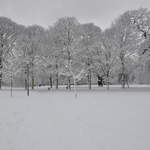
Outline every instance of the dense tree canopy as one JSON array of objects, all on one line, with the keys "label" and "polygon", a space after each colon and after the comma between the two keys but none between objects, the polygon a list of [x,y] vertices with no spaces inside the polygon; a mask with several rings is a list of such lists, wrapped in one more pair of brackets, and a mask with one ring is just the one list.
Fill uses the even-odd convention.
[{"label": "dense tree canopy", "polygon": [[57,90],[60,84],[67,84],[67,89],[71,89],[71,84],[88,84],[90,90],[93,84],[96,84],[99,79],[103,80],[103,84],[107,84],[107,88],[109,89],[109,84],[121,84],[123,88],[130,83],[143,83],[147,84],[150,83],[150,12],[146,9],[139,9],[137,10],[127,11],[118,17],[112,24],[110,28],[103,31],[97,26],[92,23],[81,24],[75,17],[67,17],[61,18],[52,26],[46,29],[37,25],[26,27],[22,25],[19,25],[9,19],[4,17],[0,17],[0,89],[2,85],[8,85],[11,81],[7,79],[13,80],[16,86],[31,86],[33,90],[35,86],[44,85],[42,84],[48,85],[52,88],[54,83]]}]

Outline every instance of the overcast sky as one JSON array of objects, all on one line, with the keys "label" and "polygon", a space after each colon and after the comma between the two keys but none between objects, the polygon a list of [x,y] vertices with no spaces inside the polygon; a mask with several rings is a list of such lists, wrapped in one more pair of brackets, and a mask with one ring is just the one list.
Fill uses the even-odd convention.
[{"label": "overcast sky", "polygon": [[44,27],[48,27],[49,25],[53,25],[58,18],[65,16],[73,16],[77,18],[81,23],[92,22],[104,29],[110,26],[111,22],[116,18],[122,13],[127,10],[132,9],[136,9],[142,7],[149,7],[150,9],[150,0],[0,0],[0,16],[4,16],[10,18],[16,22],[25,25],[29,25],[36,24],[40,25]]}]

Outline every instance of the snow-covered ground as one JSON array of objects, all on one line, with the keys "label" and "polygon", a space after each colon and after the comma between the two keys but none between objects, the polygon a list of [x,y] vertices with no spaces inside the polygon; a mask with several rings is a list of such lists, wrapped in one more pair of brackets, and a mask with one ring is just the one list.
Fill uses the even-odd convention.
[{"label": "snow-covered ground", "polygon": [[79,91],[76,100],[73,92],[66,92],[62,90],[58,91],[37,90],[29,94],[31,94],[28,98],[24,90],[15,89],[13,93],[13,97],[10,97],[10,92],[7,90],[0,91],[0,150],[150,150],[150,144],[150,90],[146,88],[135,89],[131,88],[123,91],[118,89],[113,90],[113,89],[108,92],[105,90],[94,90],[90,92],[87,90]]}]

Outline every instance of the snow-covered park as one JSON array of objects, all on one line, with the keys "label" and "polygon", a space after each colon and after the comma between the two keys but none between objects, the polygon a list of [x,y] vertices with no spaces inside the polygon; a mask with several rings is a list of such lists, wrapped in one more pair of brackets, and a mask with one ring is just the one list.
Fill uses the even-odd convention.
[{"label": "snow-covered park", "polygon": [[131,4],[128,0],[113,0],[113,2],[104,0],[58,0],[54,1],[50,0],[0,0],[0,40],[0,150],[150,150],[150,0],[132,0]]},{"label": "snow-covered park", "polygon": [[26,96],[26,92],[22,89],[14,89],[12,98],[10,96],[10,92],[7,88],[0,91],[0,150],[73,150],[149,150],[150,148],[150,91],[149,87],[132,88],[123,90],[118,87],[114,87],[107,91],[103,88],[90,90],[79,90],[76,98],[73,90],[69,91],[60,90],[56,91],[49,91],[46,89],[38,89],[30,92],[30,97]]}]

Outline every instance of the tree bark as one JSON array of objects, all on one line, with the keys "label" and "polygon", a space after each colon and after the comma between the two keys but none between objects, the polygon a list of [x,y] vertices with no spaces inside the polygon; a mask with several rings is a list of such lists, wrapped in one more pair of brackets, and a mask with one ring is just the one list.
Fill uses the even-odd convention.
[{"label": "tree bark", "polygon": [[125,88],[125,68],[124,61],[122,61],[122,88]]},{"label": "tree bark", "polygon": [[68,82],[67,89],[70,90],[71,90],[71,79],[72,78],[68,77]]},{"label": "tree bark", "polygon": [[88,75],[88,83],[89,89],[90,91],[92,87],[91,86],[91,70],[89,68]]},{"label": "tree bark", "polygon": [[13,78],[11,74],[11,79],[10,83],[11,89],[10,88],[11,92],[11,97],[12,95],[13,83]]},{"label": "tree bark", "polygon": [[58,89],[59,81],[58,77],[58,73],[56,73],[56,89]]},{"label": "tree bark", "polygon": [[27,96],[29,96],[29,85],[30,87],[29,83],[30,85],[29,80],[29,65],[27,63]]},{"label": "tree bark", "polygon": [[2,61],[2,57],[0,55],[0,91],[2,88],[2,67],[3,69]]},{"label": "tree bark", "polygon": [[34,90],[34,84],[35,86],[34,82],[35,84],[34,80],[35,82],[34,77],[34,76],[32,76],[32,90]]},{"label": "tree bark", "polygon": [[109,70],[107,73],[107,89],[108,91],[110,87],[108,86],[110,85],[109,80],[110,76],[109,78]]},{"label": "tree bark", "polygon": [[0,73],[0,91],[2,88],[2,73]]},{"label": "tree bark", "polygon": [[[31,68],[32,70],[32,76],[31,79],[32,77],[31,81],[31,86],[33,91],[34,89],[35,84],[34,71],[34,57],[32,56],[31,67],[33,68]],[[35,54],[33,52],[33,47],[32,49],[32,55]]]},{"label": "tree bark", "polygon": [[27,80],[26,78],[24,84],[25,82],[25,90],[27,90]]},{"label": "tree bark", "polygon": [[90,62],[90,58],[88,58],[88,65],[87,63],[88,67],[88,85],[90,91],[92,87],[91,86],[91,75]]},{"label": "tree bark", "polygon": [[[69,72],[70,74],[71,64],[71,52],[70,54],[69,46],[67,47],[68,57],[68,66]],[[72,77],[68,76],[68,82],[67,89],[70,90],[71,90],[71,78]]]},{"label": "tree bark", "polygon": [[52,76],[50,74],[49,81],[49,85],[51,89],[53,86],[52,80]]},{"label": "tree bark", "polygon": [[[59,85],[59,81],[58,68],[58,56],[55,56],[55,61],[56,59],[55,66],[56,72],[55,79],[55,83],[56,81],[55,85],[56,83],[56,90],[57,90]],[[52,81],[50,81],[51,83],[51,88],[52,86]],[[51,76],[51,75],[50,74],[50,76]]]}]

